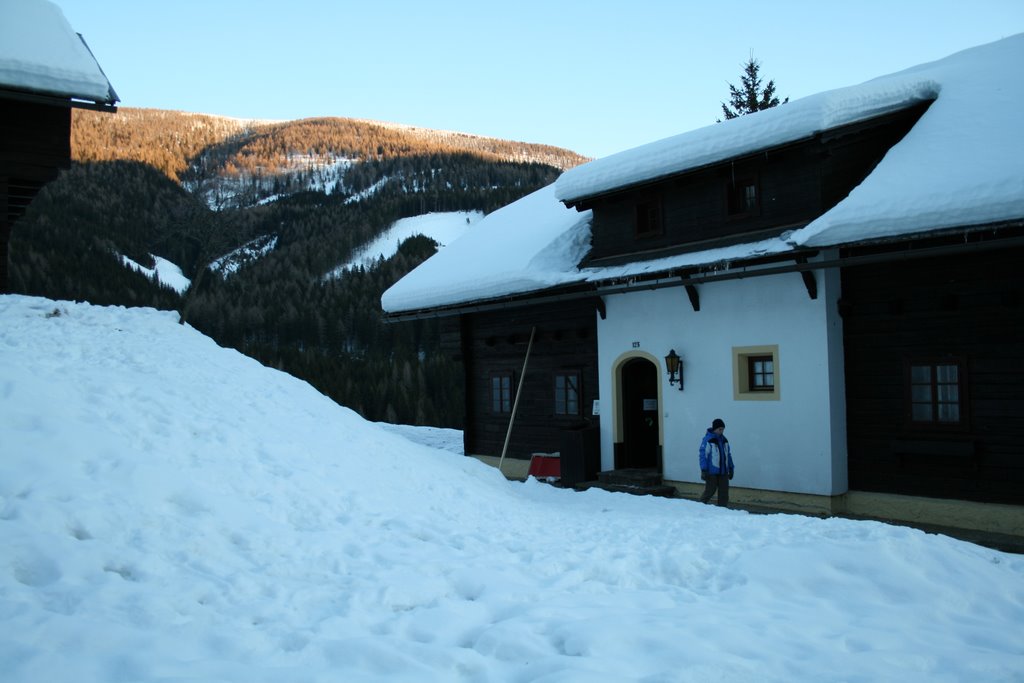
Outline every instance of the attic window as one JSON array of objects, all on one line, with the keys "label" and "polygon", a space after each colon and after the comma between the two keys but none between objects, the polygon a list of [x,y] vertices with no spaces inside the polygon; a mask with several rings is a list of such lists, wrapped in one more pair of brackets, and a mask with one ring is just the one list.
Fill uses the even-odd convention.
[{"label": "attic window", "polygon": [[647,201],[642,201],[636,205],[636,229],[635,234],[637,238],[649,237],[661,235],[663,231],[660,201],[649,200]]},{"label": "attic window", "polygon": [[757,179],[753,177],[736,178],[728,183],[727,198],[728,216],[735,217],[757,214],[759,208],[759,197]]}]

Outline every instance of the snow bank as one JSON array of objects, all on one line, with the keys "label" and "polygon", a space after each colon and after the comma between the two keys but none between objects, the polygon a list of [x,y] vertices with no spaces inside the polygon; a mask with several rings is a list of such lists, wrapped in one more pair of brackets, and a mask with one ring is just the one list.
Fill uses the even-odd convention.
[{"label": "snow bank", "polygon": [[0,295],[0,653],[5,683],[373,681],[865,681],[1019,681],[1024,667],[1024,558],[901,527],[783,515],[759,516],[686,502],[593,491],[579,494],[538,483],[508,483],[493,469],[449,451],[453,432],[372,425],[288,375],[268,369],[176,322],[177,314]]}]

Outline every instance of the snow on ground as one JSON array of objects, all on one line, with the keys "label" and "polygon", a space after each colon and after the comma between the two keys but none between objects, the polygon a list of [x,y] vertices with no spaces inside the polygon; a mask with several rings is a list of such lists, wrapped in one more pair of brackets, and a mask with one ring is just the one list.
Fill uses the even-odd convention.
[{"label": "snow on ground", "polygon": [[329,273],[325,278],[332,279],[339,277],[346,271],[357,267],[370,268],[381,258],[387,259],[394,255],[403,241],[417,235],[423,235],[429,237],[442,246],[449,244],[463,235],[485,215],[481,212],[477,211],[430,213],[398,220],[373,240],[358,250],[349,261]]},{"label": "snow on ground", "polygon": [[255,683],[361,681],[1021,681],[1024,667],[1024,558],[919,531],[877,523],[783,515],[761,516],[684,501],[557,489],[535,481],[511,482],[478,461],[414,441],[451,442],[452,434],[373,425],[322,396],[307,384],[217,345],[167,313],[0,295],[0,658],[5,682],[217,681]]},{"label": "snow on ground", "polygon": [[463,434],[461,430],[425,426],[397,425],[386,423],[375,423],[375,425],[387,431],[398,434],[411,441],[437,449],[461,455],[464,453],[463,440]]}]

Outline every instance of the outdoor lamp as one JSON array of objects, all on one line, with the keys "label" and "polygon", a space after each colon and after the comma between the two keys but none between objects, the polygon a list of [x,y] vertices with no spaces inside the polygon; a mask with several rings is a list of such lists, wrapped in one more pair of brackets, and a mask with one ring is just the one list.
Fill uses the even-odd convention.
[{"label": "outdoor lamp", "polygon": [[665,362],[669,375],[669,380],[670,386],[675,384],[678,381],[680,391],[683,391],[683,365],[681,359],[672,348],[669,353],[665,358]]}]

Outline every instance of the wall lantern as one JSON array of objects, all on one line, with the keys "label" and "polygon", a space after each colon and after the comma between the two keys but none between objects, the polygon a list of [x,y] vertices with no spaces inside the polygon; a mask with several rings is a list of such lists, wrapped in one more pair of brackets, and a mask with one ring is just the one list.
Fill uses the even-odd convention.
[{"label": "wall lantern", "polygon": [[683,391],[683,365],[682,360],[672,348],[669,353],[665,358],[665,362],[669,375],[669,381],[671,387],[678,381],[680,391]]}]

